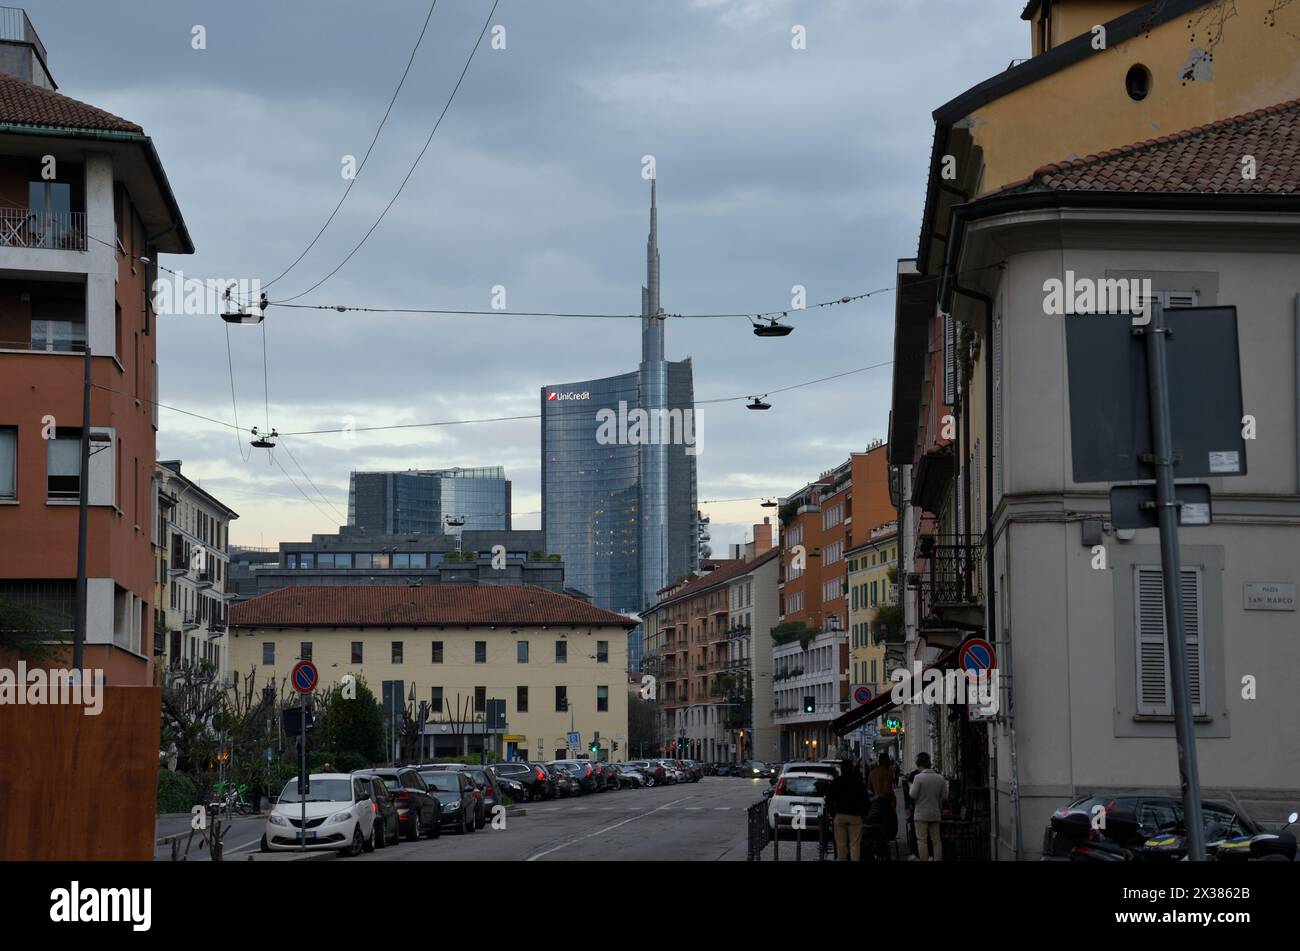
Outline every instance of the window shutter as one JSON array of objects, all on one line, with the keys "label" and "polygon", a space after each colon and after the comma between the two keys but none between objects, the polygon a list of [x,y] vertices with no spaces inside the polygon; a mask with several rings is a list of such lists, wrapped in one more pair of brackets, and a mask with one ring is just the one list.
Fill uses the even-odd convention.
[{"label": "window shutter", "polygon": [[[1134,566],[1136,627],[1137,707],[1139,714],[1172,716],[1172,691],[1166,637],[1162,570],[1157,566]],[[1184,629],[1188,662],[1189,701],[1194,715],[1205,714],[1202,642],[1202,594],[1200,569],[1191,567],[1183,569],[1181,577]]]},{"label": "window shutter", "polygon": [[1198,293],[1195,291],[1167,291],[1162,293],[1163,303],[1166,309],[1185,307],[1194,307],[1198,305]]},{"label": "window shutter", "polygon": [[943,402],[951,407],[956,401],[956,387],[953,332],[954,330],[952,314],[943,314],[943,371],[944,375],[943,386]]}]

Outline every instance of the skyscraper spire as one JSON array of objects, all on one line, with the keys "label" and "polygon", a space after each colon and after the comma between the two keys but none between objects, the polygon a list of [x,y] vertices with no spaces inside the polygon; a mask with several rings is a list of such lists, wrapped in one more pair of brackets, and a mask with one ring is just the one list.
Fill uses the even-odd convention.
[{"label": "skyscraper spire", "polygon": [[664,339],[662,309],[660,305],[660,259],[657,241],[656,179],[651,177],[651,190],[650,230],[647,242],[647,277],[642,289],[643,313],[642,338],[642,363],[664,361]]}]

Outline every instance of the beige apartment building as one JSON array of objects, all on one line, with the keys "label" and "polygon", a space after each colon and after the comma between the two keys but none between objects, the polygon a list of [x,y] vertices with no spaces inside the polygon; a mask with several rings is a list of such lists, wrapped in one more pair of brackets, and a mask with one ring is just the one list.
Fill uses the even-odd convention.
[{"label": "beige apartment building", "polygon": [[364,679],[380,703],[416,709],[423,700],[431,714],[424,727],[426,757],[475,754],[485,746],[496,757],[510,759],[549,759],[569,756],[567,734],[579,733],[582,754],[606,760],[627,759],[628,701],[625,636],[636,620],[541,587],[444,584],[409,587],[382,585],[288,587],[230,607],[230,661],[233,672],[256,671],[259,684],[286,678],[299,659],[310,659],[319,670],[321,686],[337,685],[346,673]]}]

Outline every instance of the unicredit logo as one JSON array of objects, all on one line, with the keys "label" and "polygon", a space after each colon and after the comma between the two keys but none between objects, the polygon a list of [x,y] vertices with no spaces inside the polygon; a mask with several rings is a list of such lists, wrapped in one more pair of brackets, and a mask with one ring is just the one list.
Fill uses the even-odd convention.
[{"label": "unicredit logo", "polygon": [[549,391],[547,397],[548,401],[590,400],[590,395],[588,391],[579,392],[569,392]]}]

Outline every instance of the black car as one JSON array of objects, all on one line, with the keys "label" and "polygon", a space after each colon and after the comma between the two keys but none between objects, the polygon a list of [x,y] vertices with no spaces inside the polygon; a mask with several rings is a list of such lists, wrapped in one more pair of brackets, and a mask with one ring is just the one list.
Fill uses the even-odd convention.
[{"label": "black car", "polygon": [[442,806],[442,824],[462,835],[474,832],[476,828],[476,813],[481,800],[472,777],[466,772],[458,770],[434,769],[425,768],[421,775]]},{"label": "black car", "polygon": [[547,775],[543,765],[524,762],[508,762],[494,765],[494,769],[500,778],[514,781],[523,785],[525,798],[529,801],[554,798],[556,794],[554,780]]},{"label": "black car", "polygon": [[410,841],[417,841],[423,833],[436,838],[441,832],[442,807],[418,771],[414,767],[372,768],[363,772],[382,781],[389,793],[395,806],[401,833]]},{"label": "black car", "polygon": [[487,820],[491,819],[495,814],[495,807],[501,803],[501,792],[499,788],[499,779],[493,766],[485,766],[479,767],[469,766],[467,771],[479,787],[482,794],[482,803],[477,820],[477,827],[481,829]]},{"label": "black car", "polygon": [[372,844],[376,849],[400,842],[401,829],[396,804],[384,782],[377,777],[361,770],[352,774],[361,778],[368,782],[374,818],[372,830]]},{"label": "black car", "polygon": [[473,785],[475,798],[474,819],[476,828],[483,828],[490,810],[487,804],[487,788],[488,784],[484,775],[480,771],[485,768],[461,763],[439,763],[419,766],[420,771],[451,771],[467,773]]},{"label": "black car", "polygon": [[[1098,825],[1105,829],[1103,816],[1115,813],[1130,821],[1112,824],[1123,834],[1110,836],[1122,846],[1139,849],[1149,839],[1160,833],[1179,831],[1183,825],[1183,804],[1180,798],[1155,796],[1083,796],[1072,801],[1056,813],[1057,817],[1075,815],[1087,817],[1089,828]],[[1202,803],[1202,813],[1207,841],[1237,836],[1253,836],[1265,831],[1253,821],[1225,803],[1208,801]],[[1067,858],[1074,844],[1069,837],[1054,830],[1049,822],[1043,838],[1043,858]],[[1137,828],[1131,828],[1135,820]]]}]

